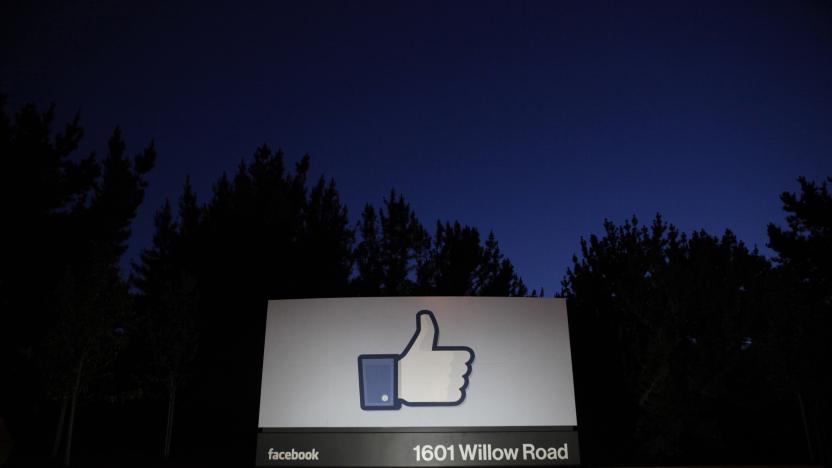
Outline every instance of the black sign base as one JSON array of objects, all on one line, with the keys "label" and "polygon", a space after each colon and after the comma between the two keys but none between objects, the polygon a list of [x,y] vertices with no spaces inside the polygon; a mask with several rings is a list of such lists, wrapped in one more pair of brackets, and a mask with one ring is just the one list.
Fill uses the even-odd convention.
[{"label": "black sign base", "polygon": [[580,461],[577,431],[572,428],[538,428],[450,428],[330,429],[276,430],[262,429],[258,436],[256,466],[372,467],[499,466],[578,465]]}]

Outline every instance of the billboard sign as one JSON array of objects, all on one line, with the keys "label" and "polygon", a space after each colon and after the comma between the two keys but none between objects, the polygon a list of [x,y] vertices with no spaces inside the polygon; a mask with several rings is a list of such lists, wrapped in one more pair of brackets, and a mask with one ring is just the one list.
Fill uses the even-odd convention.
[{"label": "billboard sign", "polygon": [[577,425],[566,307],[563,299],[451,297],[403,297],[393,298],[321,299],[271,301],[268,307],[261,391],[257,456],[257,466],[445,466],[578,464]]}]

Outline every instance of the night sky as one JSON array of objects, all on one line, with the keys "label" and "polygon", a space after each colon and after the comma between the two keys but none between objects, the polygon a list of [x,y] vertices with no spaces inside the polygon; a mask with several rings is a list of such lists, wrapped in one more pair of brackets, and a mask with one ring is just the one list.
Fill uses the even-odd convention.
[{"label": "night sky", "polygon": [[188,173],[203,202],[223,170],[230,173],[263,142],[284,150],[290,164],[306,153],[312,155],[312,175],[334,176],[353,220],[366,202],[378,205],[392,187],[403,193],[431,232],[436,220],[455,220],[494,232],[528,286],[555,292],[581,237],[600,231],[604,217],[619,223],[634,214],[646,222],[658,212],[685,231],[702,228],[716,235],[730,227],[741,239],[766,253],[766,223],[785,221],[778,193],[797,190],[798,175],[818,180],[832,173],[832,18],[829,2],[517,2],[315,2],[215,5],[172,2],[9,2],[0,7],[0,91],[8,95],[10,111],[29,101],[45,106],[54,100],[61,125],[79,110],[86,130],[83,150],[106,151],[106,140],[116,123],[123,128],[131,154],[154,138],[160,155],[147,196],[135,223],[129,258],[150,243],[153,213],[167,197],[175,200]]}]

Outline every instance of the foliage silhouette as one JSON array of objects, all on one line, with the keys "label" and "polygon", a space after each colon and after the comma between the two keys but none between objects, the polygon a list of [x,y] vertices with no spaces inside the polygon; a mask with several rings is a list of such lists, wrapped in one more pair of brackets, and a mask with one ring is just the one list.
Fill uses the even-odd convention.
[{"label": "foliage silhouette", "polygon": [[832,460],[832,428],[829,424],[832,414],[829,396],[832,392],[832,378],[828,369],[832,368],[832,345],[829,339],[832,334],[832,199],[826,182],[832,182],[832,176],[819,185],[802,177],[798,179],[800,194],[785,192],[780,197],[787,214],[787,230],[773,224],[768,225],[769,245],[777,254],[780,313],[771,318],[770,361],[777,366],[779,386],[790,393],[799,409],[802,423],[802,431],[806,436],[806,448],[811,462],[829,464]]},{"label": "foliage silhouette", "polygon": [[[62,401],[52,452],[56,452],[65,436],[63,464],[70,464],[77,408],[81,399],[88,394],[125,344],[124,332],[132,312],[132,299],[119,271],[119,263],[130,236],[130,225],[144,196],[147,174],[155,163],[155,151],[152,144],[133,158],[126,157],[126,147],[120,129],[116,128],[109,141],[107,155],[100,161],[92,154],[85,158],[72,158],[83,134],[77,115],[61,133],[53,137],[51,129],[55,106],[42,113],[28,104],[23,107],[12,122],[4,113],[0,121],[0,147],[2,151],[2,209],[13,218],[18,229],[3,230],[2,246],[5,250],[0,285],[3,299],[2,333],[4,369],[12,369],[13,394],[23,401],[31,400],[33,390],[41,388],[46,397]],[[9,411],[15,430],[24,432],[37,429],[26,425],[26,416]],[[28,369],[40,367],[46,384],[42,388]]]},{"label": "foliage silhouette", "polygon": [[[754,463],[752,445],[761,435],[757,422],[759,406],[775,397],[768,392],[760,341],[765,338],[764,320],[774,311],[767,304],[771,270],[767,260],[737,240],[729,230],[719,239],[700,230],[687,236],[657,216],[650,225],[640,225],[635,217],[619,226],[605,220],[603,236],[581,240],[581,258],[575,257],[564,279],[562,293],[568,298],[580,423],[588,463],[642,463],[646,462],[725,463],[742,454],[735,462]],[[784,446],[784,452],[767,452],[758,462],[770,462],[789,455]]]},{"label": "foliage silhouette", "polygon": [[[395,295],[454,295],[525,296],[530,294],[511,261],[502,253],[493,231],[484,240],[478,229],[458,221],[441,221],[430,234],[403,195],[391,189],[378,208],[367,203],[353,224],[333,179],[310,178],[311,160],[307,155],[288,167],[283,153],[262,145],[230,175],[221,174],[206,200],[200,203],[187,179],[175,209],[167,201],[156,213],[153,243],[142,251],[126,282],[119,266],[156,157],[153,145],[129,158],[120,128],[113,132],[105,157],[75,155],[83,134],[78,116],[53,136],[54,110],[23,106],[13,118],[0,112],[0,204],[12,223],[0,232],[0,370],[0,417],[17,441],[10,462],[38,466],[51,462],[43,453],[63,449],[62,464],[71,464],[74,444],[83,463],[105,444],[122,451],[129,444],[151,464],[163,458],[217,466],[249,464],[254,449],[266,307],[269,299]],[[782,194],[788,227],[769,226],[770,246],[778,254],[773,264],[727,231],[718,237],[699,230],[685,235],[658,216],[647,226],[633,218],[619,225],[605,220],[602,234],[583,239],[563,282],[561,292],[568,300],[582,456],[586,464],[830,462],[830,325],[832,249],[832,202],[826,185],[799,179],[800,194]],[[222,443],[205,452],[206,440],[215,440],[221,427]]]},{"label": "foliage silhouette", "polygon": [[195,240],[189,226],[198,221],[198,209],[195,205],[196,199],[187,180],[180,202],[179,223],[174,222],[170,205],[166,203],[157,213],[155,219],[155,233],[152,247],[142,252],[140,263],[133,265],[132,283],[138,288],[137,303],[138,322],[141,335],[146,342],[150,365],[143,373],[153,383],[162,387],[167,400],[167,413],[163,455],[168,460],[171,451],[177,394],[186,382],[198,349],[199,334],[197,329],[198,311],[198,290],[188,250]]},{"label": "foliage silhouette", "polygon": [[418,291],[425,295],[450,295],[463,296],[470,295],[493,296],[525,296],[527,291],[521,279],[515,274],[513,266],[509,260],[503,257],[493,233],[490,232],[485,244],[481,245],[479,232],[476,228],[462,225],[456,220],[453,225],[449,222],[437,224],[432,246],[425,260],[418,265],[417,272]]},{"label": "foliage silhouette", "polygon": [[424,263],[430,244],[429,235],[403,196],[391,190],[389,196],[383,199],[383,207],[376,213],[371,205],[366,205],[359,224],[361,240],[356,251],[356,261],[358,268],[358,277],[353,281],[358,294],[366,296],[379,295],[387,296],[410,295],[416,293],[416,283],[412,277],[419,264]]}]

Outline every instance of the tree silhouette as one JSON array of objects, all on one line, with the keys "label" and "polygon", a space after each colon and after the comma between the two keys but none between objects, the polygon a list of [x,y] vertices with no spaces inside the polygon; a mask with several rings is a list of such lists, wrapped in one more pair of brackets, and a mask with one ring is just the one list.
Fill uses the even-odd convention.
[{"label": "tree silhouette", "polygon": [[131,302],[126,285],[109,263],[108,255],[96,253],[96,259],[81,269],[70,268],[58,288],[56,296],[58,311],[56,323],[46,336],[43,352],[46,376],[50,383],[50,392],[63,403],[54,447],[57,448],[63,429],[62,425],[67,407],[69,411],[65,437],[64,466],[70,465],[77,408],[80,400],[106,368],[115,360],[126,341],[125,332],[126,323],[130,321]]},{"label": "tree silhouette", "polygon": [[306,258],[298,262],[303,271],[299,274],[304,280],[305,287],[301,294],[307,297],[339,297],[348,295],[349,279],[352,272],[352,247],[354,240],[354,233],[349,227],[349,221],[346,209],[341,203],[334,179],[327,182],[321,177],[311,191],[306,204],[299,251],[306,253]]},{"label": "tree silhouette", "polygon": [[462,225],[457,221],[452,224],[438,222],[433,239],[433,244],[425,258],[418,266],[417,275],[418,290],[421,294],[432,295],[444,295],[523,296],[527,294],[526,287],[515,273],[512,263],[501,255],[494,233],[490,232],[485,244],[481,245],[479,232],[476,228]]},{"label": "tree silhouette", "polygon": [[[4,229],[2,233],[3,256],[0,278],[3,311],[0,326],[3,368],[15,370],[8,382],[16,401],[26,401],[38,385],[31,371],[38,361],[46,382],[45,394],[62,402],[53,451],[59,448],[66,421],[64,464],[70,464],[75,418],[79,402],[113,360],[126,340],[124,334],[131,310],[131,298],[117,267],[130,235],[129,227],[143,198],[146,185],[145,177],[154,164],[155,152],[152,145],[131,159],[125,155],[125,145],[119,128],[113,132],[106,157],[99,162],[93,154],[83,158],[73,156],[83,135],[78,116],[53,138],[51,129],[55,106],[42,113],[31,104],[20,109],[13,122],[2,112],[0,130],[2,203],[5,214],[15,220],[14,229]],[[12,417],[15,431],[26,425],[18,417]]]},{"label": "tree silhouette", "polygon": [[828,463],[832,458],[829,448],[832,444],[832,432],[828,423],[832,414],[828,396],[832,393],[832,379],[828,370],[832,365],[832,348],[829,338],[832,333],[832,200],[826,182],[818,185],[802,177],[798,179],[800,194],[785,192],[780,197],[786,212],[788,228],[784,229],[774,224],[768,225],[769,245],[777,254],[779,287],[784,291],[780,306],[782,312],[772,317],[772,332],[769,338],[771,349],[771,361],[779,366],[778,374],[787,388],[794,394],[800,413],[810,461],[817,463]]},{"label": "tree silhouette", "polygon": [[361,296],[408,295],[454,295],[525,296],[528,290],[516,273],[511,262],[501,254],[495,235],[491,232],[483,246],[479,232],[475,227],[464,226],[459,222],[437,222],[434,235],[430,236],[402,195],[392,190],[379,211],[370,204],[366,204],[356,227],[360,240],[353,253],[356,274],[351,283],[354,293]]},{"label": "tree silhouette", "polygon": [[[75,155],[83,133],[77,117],[53,137],[54,107],[44,112],[25,105],[13,119],[0,113],[0,187],[4,212],[17,223],[1,231],[3,260],[0,264],[0,360],[6,385],[0,385],[0,410],[13,435],[23,434],[24,450],[37,446],[28,435],[46,436],[33,414],[57,408],[52,455],[63,449],[63,464],[70,464],[76,435],[95,428],[76,429],[80,405],[87,400],[90,420],[102,417],[105,402],[131,402],[121,409],[134,408],[150,395],[159,394],[167,403],[163,455],[170,457],[174,439],[179,448],[193,447],[216,425],[235,429],[221,462],[231,460],[251,442],[245,429],[255,424],[266,303],[268,299],[362,295],[461,294],[526,294],[509,260],[502,256],[492,233],[482,246],[477,229],[456,222],[440,225],[433,241],[403,196],[391,191],[378,211],[368,204],[358,222],[359,245],[334,180],[322,177],[309,184],[310,157],[304,156],[288,172],[282,152],[259,146],[250,161],[242,161],[232,179],[222,174],[205,204],[200,204],[187,180],[175,214],[167,202],[156,212],[153,242],[132,266],[129,288],[118,267],[130,240],[130,226],[142,201],[156,153],[152,145],[130,158],[120,128],[114,130],[103,158]],[[147,378],[152,385],[136,387],[137,376]],[[216,409],[209,416],[200,410],[208,405]],[[150,419],[143,425],[150,430],[157,425]]]},{"label": "tree silhouette", "polygon": [[361,240],[355,250],[354,255],[357,274],[353,281],[353,287],[358,295],[367,296],[382,296],[382,287],[384,283],[385,271],[382,264],[380,235],[378,227],[378,217],[375,209],[371,204],[366,204],[357,227]]},{"label": "tree silhouette", "polygon": [[126,243],[130,235],[130,225],[143,198],[147,183],[144,176],[152,169],[156,154],[152,144],[141,153],[132,158],[125,156],[126,148],[120,129],[116,128],[109,141],[109,151],[102,163],[102,175],[92,187],[92,194],[88,206],[77,203],[73,206],[74,221],[82,237],[71,253],[65,277],[59,285],[56,304],[58,312],[56,325],[52,333],[47,335],[46,350],[58,353],[62,358],[47,355],[45,363],[61,365],[47,367],[51,376],[64,376],[63,381],[73,381],[72,387],[63,387],[63,401],[68,400],[70,406],[64,460],[65,466],[70,464],[77,401],[91,381],[115,359],[124,341],[123,335],[132,308],[127,286],[119,274],[119,261],[127,247]]},{"label": "tree silhouette", "polygon": [[[189,240],[182,242],[180,255],[194,278],[198,289],[196,324],[199,335],[199,349],[193,364],[193,377],[185,392],[181,414],[185,427],[184,436],[196,441],[211,434],[207,431],[219,424],[233,428],[252,427],[256,420],[266,305],[268,299],[339,296],[347,295],[352,266],[352,233],[334,181],[321,178],[310,188],[308,182],[310,158],[306,156],[296,163],[293,172],[285,170],[284,155],[263,145],[257,148],[251,161],[242,161],[232,181],[225,174],[215,183],[212,195],[204,206],[199,206],[186,190],[181,203],[176,235]],[[242,453],[251,440],[232,434],[226,454]],[[199,412],[200,405],[210,405],[218,410],[210,415]]]},{"label": "tree silhouette", "polygon": [[[48,323],[52,317],[44,311],[53,309],[52,297],[42,291],[53,292],[64,275],[66,267],[81,237],[78,226],[83,223],[80,218],[101,170],[93,155],[83,159],[71,158],[83,135],[78,116],[66,125],[63,132],[53,136],[51,127],[54,119],[54,105],[42,113],[33,105],[26,105],[18,112],[13,121],[6,115],[5,99],[0,98],[3,107],[0,118],[0,204],[5,217],[16,222],[0,231],[0,248],[3,252],[0,268],[0,302],[3,312],[0,316],[0,344],[4,349],[3,356],[31,356],[31,348],[41,337],[40,333],[44,320]],[[31,261],[30,252],[38,252],[40,261]],[[40,313],[24,313],[30,309]]]},{"label": "tree silhouette", "polygon": [[358,276],[354,283],[359,288],[358,295],[413,295],[416,285],[414,274],[420,263],[425,261],[425,256],[430,244],[430,237],[403,196],[391,190],[389,196],[383,200],[384,207],[378,210],[378,216],[369,204],[365,207],[359,227],[362,237],[356,252],[356,260],[358,267]]},{"label": "tree silhouette", "polygon": [[761,373],[757,372],[758,350],[750,345],[761,336],[761,324],[768,313],[761,298],[769,269],[768,262],[755,251],[750,251],[728,231],[720,239],[699,231],[687,236],[657,216],[650,226],[641,226],[635,218],[617,226],[606,220],[603,235],[581,240],[581,258],[575,257],[563,281],[563,294],[568,297],[577,395],[585,450],[596,463],[690,459],[693,447],[708,448],[711,454],[725,453],[727,444],[751,438],[749,425],[732,426],[733,422],[742,420],[755,409],[741,402],[756,402],[752,392],[737,383],[744,379],[764,388]]},{"label": "tree silhouette", "polygon": [[[3,313],[0,325],[3,367],[12,371],[5,390],[18,407],[32,408],[22,402],[37,398],[39,385],[32,370],[40,366],[46,385],[42,394],[62,402],[53,453],[59,449],[66,422],[64,464],[70,464],[76,413],[79,402],[113,360],[126,341],[125,331],[131,310],[131,299],[125,283],[119,275],[119,261],[130,235],[129,227],[143,198],[146,185],[145,177],[154,164],[155,154],[152,145],[133,158],[127,158],[121,131],[117,128],[111,137],[107,156],[99,163],[94,154],[81,158],[74,156],[83,134],[77,115],[60,134],[52,136],[54,105],[43,113],[31,104],[20,109],[13,122],[7,117],[4,108],[0,120],[0,191],[4,213],[15,221],[13,229],[2,229],[3,260],[0,267],[0,288]],[[12,431],[27,432],[25,414],[1,408],[4,414],[11,414]]]},{"label": "tree silhouette", "polygon": [[493,232],[490,232],[483,248],[482,260],[475,274],[477,295],[486,296],[523,296],[527,295],[527,289],[522,280],[516,272],[512,262],[502,254]]},{"label": "tree silhouette", "polygon": [[190,185],[187,181],[180,201],[179,224],[174,222],[170,205],[168,202],[156,213],[153,245],[141,253],[141,262],[133,265],[132,283],[138,288],[137,306],[140,318],[140,329],[147,342],[151,366],[146,374],[153,382],[162,386],[167,398],[167,414],[163,453],[166,460],[170,455],[178,390],[184,385],[191,370],[191,364],[196,356],[199,336],[197,328],[198,286],[187,251],[195,240],[193,231],[186,227],[198,222],[199,211]]},{"label": "tree silhouette", "polygon": [[482,260],[483,254],[478,231],[474,228],[467,226],[462,226],[458,221],[453,224],[437,222],[436,230],[433,237],[433,247],[430,253],[430,260],[425,264],[431,266],[420,268],[419,283],[426,289],[437,295],[455,295],[462,296],[475,294],[475,288],[476,272]]},{"label": "tree silhouette", "polygon": [[[223,427],[225,444],[203,461],[221,465],[245,463],[249,457],[256,419],[267,300],[310,297],[425,295],[525,296],[530,293],[495,238],[459,221],[438,222],[431,236],[402,195],[391,190],[378,209],[368,203],[352,226],[334,179],[311,179],[308,155],[287,167],[283,153],[262,145],[229,176],[222,173],[205,203],[200,203],[187,179],[176,208],[165,202],[156,213],[154,239],[132,266],[129,287],[119,268],[155,157],[153,145],[130,158],[120,129],[114,130],[104,157],[76,155],[83,132],[77,117],[53,135],[54,107],[42,112],[29,104],[12,117],[0,112],[0,204],[11,223],[0,231],[0,414],[16,441],[11,463],[19,453],[38,453],[51,437],[54,456],[63,447],[63,464],[71,464],[74,440],[103,440],[108,434],[108,424],[78,424],[78,420],[101,422],[110,414],[160,410],[160,417],[128,418],[137,433],[159,438],[162,456],[198,455],[206,439]],[[832,296],[832,200],[827,186],[799,178],[799,192],[781,194],[788,225],[769,225],[769,246],[778,254],[773,265],[728,231],[717,237],[700,230],[685,234],[658,216],[647,226],[634,218],[618,225],[606,220],[601,235],[584,238],[562,283],[561,295],[567,296],[583,461],[589,464],[808,462],[827,463],[830,459],[830,343]],[[153,385],[121,390],[143,376]],[[43,428],[43,418],[56,417],[55,427]],[[130,401],[117,408],[110,401]]]}]

